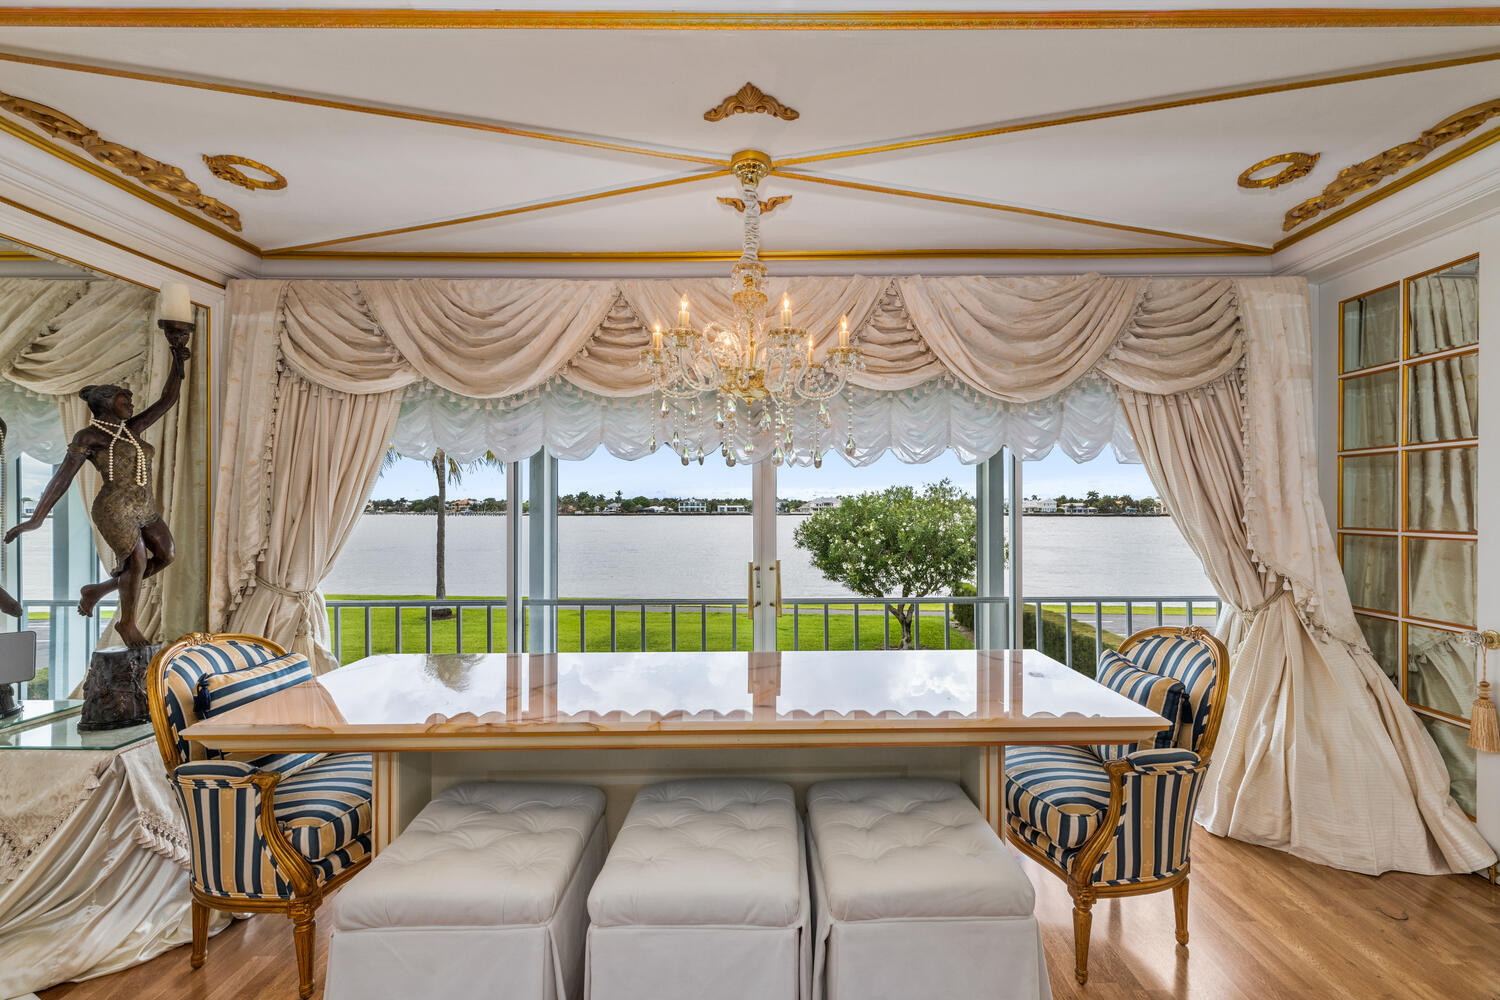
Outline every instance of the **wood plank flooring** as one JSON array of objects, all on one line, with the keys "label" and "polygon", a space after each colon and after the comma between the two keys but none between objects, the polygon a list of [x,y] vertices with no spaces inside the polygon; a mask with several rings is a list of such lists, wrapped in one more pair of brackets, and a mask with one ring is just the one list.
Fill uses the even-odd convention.
[{"label": "wood plank flooring", "polygon": [[[1377,879],[1316,866],[1277,852],[1211,836],[1200,828],[1194,832],[1189,948],[1175,946],[1171,893],[1101,902],[1095,909],[1089,985],[1079,988],[1073,978],[1071,905],[1063,885],[1030,862],[1023,862],[1038,891],[1037,905],[1055,1000],[1279,1000],[1283,998],[1378,1000],[1500,1000],[1500,889],[1475,876],[1434,878],[1392,873]],[[296,1000],[296,986],[290,922],[272,914],[238,922],[210,941],[208,965],[196,972],[190,971],[186,946],[133,969],[86,983],[66,984],[41,993],[42,1000]],[[326,924],[320,923],[316,969],[320,996],[327,948]]]}]

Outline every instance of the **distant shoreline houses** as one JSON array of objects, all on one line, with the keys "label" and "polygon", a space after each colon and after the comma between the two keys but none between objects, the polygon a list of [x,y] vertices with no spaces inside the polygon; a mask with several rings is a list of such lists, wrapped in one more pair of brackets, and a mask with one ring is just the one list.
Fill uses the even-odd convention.
[{"label": "distant shoreline houses", "polygon": [[[732,499],[619,497],[608,499],[602,495],[577,494],[560,497],[558,513],[562,516],[613,515],[728,515],[753,513],[753,505],[745,499]],[[1022,514],[1026,516],[1167,516],[1169,511],[1158,498],[1103,497],[1091,494],[1085,501],[1062,498],[1044,499],[1034,496],[1022,500]],[[436,497],[423,500],[369,500],[364,509],[365,514],[402,514],[433,515],[437,513]],[[451,516],[498,515],[506,513],[505,502],[491,498],[481,499],[466,498],[447,501],[446,513]],[[812,514],[838,507],[846,497],[824,496],[805,501],[791,498],[780,499],[777,504],[777,514]],[[523,506],[523,513],[529,512],[529,503]]]}]

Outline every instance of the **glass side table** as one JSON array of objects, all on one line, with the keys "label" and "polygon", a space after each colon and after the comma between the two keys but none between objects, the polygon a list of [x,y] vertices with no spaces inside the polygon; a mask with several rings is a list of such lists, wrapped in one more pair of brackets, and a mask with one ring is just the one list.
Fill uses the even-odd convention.
[{"label": "glass side table", "polygon": [[118,749],[152,736],[154,731],[149,723],[120,729],[79,732],[78,722],[82,707],[81,700],[27,700],[22,702],[23,712],[0,723],[0,750],[64,750],[105,751]]}]

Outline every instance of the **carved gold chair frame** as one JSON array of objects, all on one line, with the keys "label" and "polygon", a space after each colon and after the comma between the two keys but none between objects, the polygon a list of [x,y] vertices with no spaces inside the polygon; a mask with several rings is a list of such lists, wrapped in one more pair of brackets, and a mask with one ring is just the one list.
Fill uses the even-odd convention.
[{"label": "carved gold chair frame", "polygon": [[[264,899],[235,894],[219,896],[203,892],[196,884],[192,885],[192,934],[191,967],[196,970],[206,963],[209,916],[212,909],[235,913],[285,913],[292,922],[301,1000],[306,1000],[314,993],[313,968],[316,911],[326,895],[340,887],[369,863],[368,855],[320,886],[312,866],[291,844],[275,819],[275,789],[282,776],[276,772],[260,771],[250,777],[260,791],[260,805],[256,819],[257,828],[278,868],[294,891],[290,898]],[[152,659],[147,676],[148,704],[156,740],[169,776],[184,762],[170,733],[164,698],[165,670],[173,658],[185,649],[230,640],[242,640],[264,646],[280,657],[287,650],[265,637],[240,633],[188,633],[164,648]]]},{"label": "carved gold chair frame", "polygon": [[[1187,912],[1190,863],[1165,878],[1145,879],[1125,885],[1108,885],[1094,882],[1092,875],[1114,842],[1125,804],[1125,779],[1135,768],[1127,758],[1104,762],[1110,785],[1110,801],[1099,828],[1078,850],[1067,870],[1013,831],[1007,830],[1008,839],[1017,849],[1066,883],[1073,902],[1075,941],[1075,978],[1080,985],[1086,984],[1093,904],[1100,898],[1141,895],[1168,890],[1173,890],[1177,943],[1188,944]],[[1194,772],[1207,772],[1227,697],[1228,653],[1224,643],[1200,626],[1161,626],[1135,632],[1122,643],[1118,651],[1123,655],[1143,640],[1160,635],[1179,637],[1204,644],[1214,656],[1215,682],[1209,717],[1197,753],[1200,758]]]}]

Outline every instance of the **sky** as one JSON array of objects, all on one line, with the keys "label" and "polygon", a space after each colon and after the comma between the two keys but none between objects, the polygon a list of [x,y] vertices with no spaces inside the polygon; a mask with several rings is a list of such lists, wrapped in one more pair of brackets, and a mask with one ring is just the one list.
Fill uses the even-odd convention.
[{"label": "sky", "polygon": [[[601,448],[585,460],[560,462],[559,493],[568,494],[584,491],[613,495],[618,489],[627,497],[642,495],[653,497],[748,497],[751,493],[751,470],[742,464],[729,469],[717,455],[686,467],[667,447],[648,457],[631,463],[616,459]],[[922,485],[948,478],[971,494],[974,489],[975,467],[963,465],[948,451],[939,458],[921,465],[906,465],[888,454],[865,468],[854,468],[830,453],[821,469],[783,467],[778,474],[778,494],[784,498],[809,499],[819,496],[848,494],[900,484]],[[1142,465],[1119,464],[1109,450],[1093,462],[1078,464],[1056,449],[1043,460],[1024,463],[1023,494],[1051,498],[1059,495],[1082,496],[1092,489],[1104,494],[1126,494],[1136,497],[1157,495]],[[417,499],[433,495],[437,489],[429,463],[404,458],[383,474],[372,493],[376,499]],[[449,498],[505,497],[504,475],[489,468],[467,472],[459,486],[449,485]]]}]

